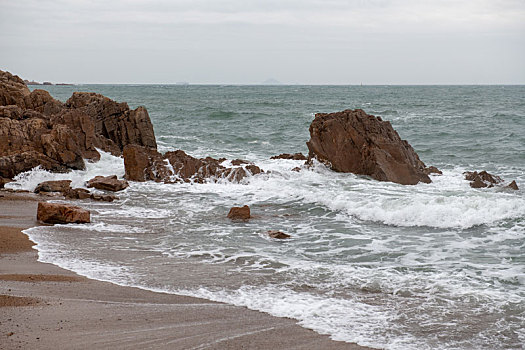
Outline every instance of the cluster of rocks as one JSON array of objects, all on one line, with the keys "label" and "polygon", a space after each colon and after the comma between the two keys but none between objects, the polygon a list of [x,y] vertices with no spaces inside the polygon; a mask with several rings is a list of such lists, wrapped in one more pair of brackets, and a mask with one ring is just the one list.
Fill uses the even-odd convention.
[{"label": "cluster of rocks", "polygon": [[237,167],[226,167],[220,164],[227,159],[215,159],[210,157],[202,158],[195,158],[186,154],[184,151],[180,150],[168,152],[163,155],[155,150],[135,145],[129,145],[124,148],[125,179],[132,181],[137,181],[141,182],[150,180],[158,182],[172,183],[181,182],[190,182],[202,183],[209,179],[213,180],[224,179],[234,182],[239,182],[247,176],[255,175],[264,172],[258,166],[241,160],[236,160],[232,161],[232,165],[240,165]]},{"label": "cluster of rocks", "polygon": [[[474,171],[472,172],[465,172],[464,174],[466,180],[470,181],[470,186],[473,188],[491,188],[496,185],[500,185],[504,182],[502,178],[498,176],[489,173],[485,171],[478,172]],[[512,182],[504,187],[514,190],[519,190],[519,189],[514,179]]]},{"label": "cluster of rocks", "polygon": [[139,145],[153,149],[157,147],[153,129],[147,110],[143,106],[131,111],[126,103],[118,103],[97,93],[76,92],[64,103],[52,98],[47,91],[38,89],[31,92],[21,78],[0,70],[0,177],[10,179],[20,173],[38,166],[53,172],[65,172],[71,169],[85,169],[84,159],[97,160],[101,157],[97,149],[120,156],[125,146],[129,144]]}]

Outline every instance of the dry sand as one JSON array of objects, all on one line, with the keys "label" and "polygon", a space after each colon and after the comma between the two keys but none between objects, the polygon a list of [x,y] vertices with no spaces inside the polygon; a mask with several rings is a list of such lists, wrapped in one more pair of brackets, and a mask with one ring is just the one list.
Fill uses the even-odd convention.
[{"label": "dry sand", "polygon": [[333,341],[327,337],[301,327],[294,320],[276,317],[243,308],[196,298],[147,291],[88,279],[53,265],[37,262],[37,251],[32,248],[33,244],[21,230],[38,224],[35,219],[38,196],[30,194],[11,194],[0,190],[0,349],[273,349],[367,349],[356,345]]}]

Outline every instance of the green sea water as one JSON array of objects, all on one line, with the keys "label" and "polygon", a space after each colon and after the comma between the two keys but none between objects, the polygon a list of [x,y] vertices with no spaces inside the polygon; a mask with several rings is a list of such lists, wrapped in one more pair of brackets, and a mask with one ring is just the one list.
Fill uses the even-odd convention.
[{"label": "green sea water", "polygon": [[[525,342],[525,110],[525,86],[245,86],[87,85],[45,87],[54,97],[64,101],[75,91],[95,91],[120,102],[125,101],[133,108],[146,105],[153,123],[160,151],[181,149],[194,156],[241,158],[254,162],[267,172],[237,184],[214,182],[203,184],[178,184],[134,183],[113,203],[82,203],[92,211],[93,224],[63,227],[40,227],[29,230],[30,237],[38,243],[40,258],[94,278],[150,289],[209,298],[299,320],[300,324],[335,339],[385,349],[522,349]],[[409,142],[426,164],[439,167],[444,175],[432,177],[433,183],[408,186],[374,181],[366,177],[335,173],[321,165],[298,172],[291,172],[301,161],[268,159],[280,153],[307,152],[308,128],[316,112],[331,112],[359,108],[390,121],[401,137]],[[99,163],[89,164],[87,171],[56,175],[36,170],[21,177],[13,186],[30,189],[43,180],[68,176],[79,186],[93,175],[123,175],[122,159],[105,154]],[[522,189],[514,191],[497,188],[472,190],[461,174],[468,170],[485,170],[517,183]],[[225,216],[231,206],[248,204],[256,218],[246,223],[231,223]],[[293,236],[286,243],[266,238],[265,231],[276,228]]]}]

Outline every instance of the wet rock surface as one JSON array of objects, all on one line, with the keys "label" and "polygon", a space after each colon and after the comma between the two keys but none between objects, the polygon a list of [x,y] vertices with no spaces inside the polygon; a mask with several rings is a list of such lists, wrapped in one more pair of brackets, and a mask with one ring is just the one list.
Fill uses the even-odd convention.
[{"label": "wet rock surface", "polygon": [[247,176],[255,175],[263,172],[259,167],[253,164],[249,164],[241,167],[228,168],[220,164],[226,159],[215,159],[210,157],[202,158],[196,158],[191,156],[180,150],[168,152],[163,155],[154,150],[139,146],[133,145],[128,145],[124,149],[125,178],[130,181],[137,181],[141,182],[151,180],[158,182],[181,182],[179,181],[202,183],[209,179],[212,180],[218,180],[223,179],[234,182],[239,182]]},{"label": "wet rock surface", "polygon": [[285,233],[277,230],[269,230],[268,232],[267,230],[267,235],[272,238],[277,239],[287,239],[291,238],[291,235]]},{"label": "wet rock surface", "polygon": [[307,157],[301,153],[287,154],[289,153],[285,153],[275,156],[273,156],[269,159],[278,159],[297,160],[307,160]]},{"label": "wet rock surface", "polygon": [[116,192],[126,189],[129,185],[126,180],[119,180],[116,175],[110,176],[97,176],[91,179],[87,183],[87,188],[95,188],[101,190]]},{"label": "wet rock surface", "polygon": [[361,175],[367,175],[377,180],[393,182],[406,185],[413,185],[420,182],[431,183],[430,177],[425,173],[425,165],[407,141],[401,139],[390,123],[372,115],[368,115],[360,109],[331,113],[318,113],[310,126],[310,139],[307,143],[309,151],[308,160],[310,164],[314,158],[325,164],[333,170],[339,172],[348,172]]},{"label": "wet rock surface", "polygon": [[55,224],[82,223],[90,223],[90,212],[77,206],[70,205],[66,204],[50,203],[46,202],[39,202],[37,210],[37,220],[38,220],[44,223]]},{"label": "wet rock surface", "polygon": [[249,206],[245,205],[242,207],[232,207],[227,215],[228,218],[235,221],[238,220],[245,221],[250,219],[251,215]]},{"label": "wet rock surface", "polygon": [[464,174],[466,180],[470,181],[470,186],[473,188],[479,188],[492,187],[503,182],[503,179],[500,177],[489,173],[485,171],[478,172],[473,170],[472,172],[465,172]]}]

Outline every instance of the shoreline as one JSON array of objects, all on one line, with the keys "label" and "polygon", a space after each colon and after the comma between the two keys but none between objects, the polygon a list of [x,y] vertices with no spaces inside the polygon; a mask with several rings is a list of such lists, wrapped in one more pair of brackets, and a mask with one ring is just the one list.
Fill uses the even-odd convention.
[{"label": "shoreline", "polygon": [[86,278],[52,264],[39,262],[37,249],[32,248],[34,244],[22,230],[39,225],[35,218],[37,201],[44,199],[31,193],[12,193],[0,190],[0,322],[0,343],[7,349],[19,349],[32,348],[47,349],[66,348],[85,349],[101,348],[126,349],[135,347],[146,348],[188,349],[192,348],[211,349],[371,349],[354,344],[331,340],[328,335],[322,335],[298,325],[296,320],[278,317],[245,308],[198,298],[150,291],[134,287],[128,287]]}]

